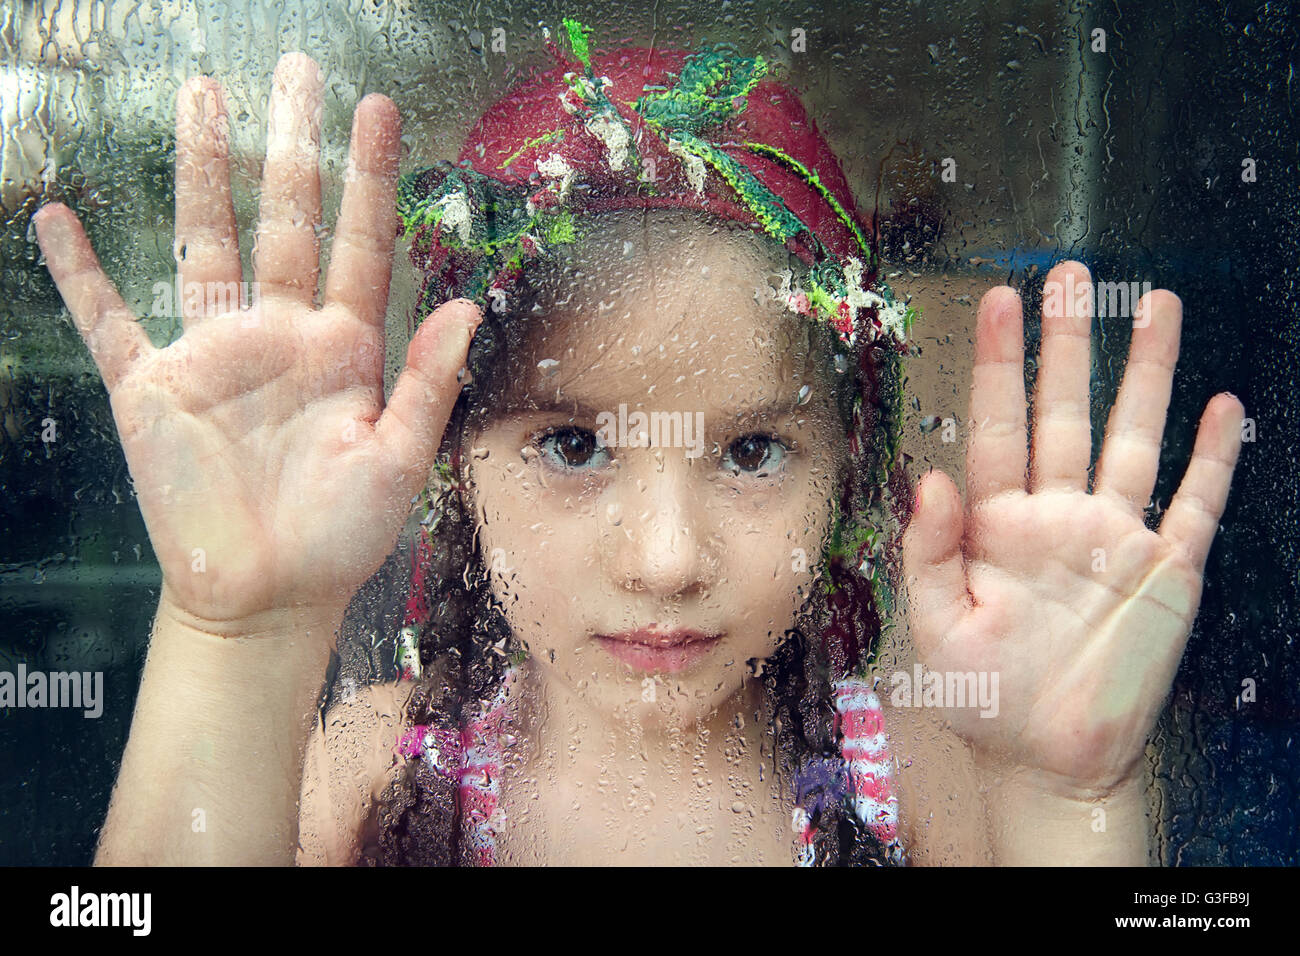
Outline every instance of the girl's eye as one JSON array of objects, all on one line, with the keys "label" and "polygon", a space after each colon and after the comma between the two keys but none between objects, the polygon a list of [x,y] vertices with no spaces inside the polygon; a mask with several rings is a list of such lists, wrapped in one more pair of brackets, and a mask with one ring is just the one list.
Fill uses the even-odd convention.
[{"label": "girl's eye", "polygon": [[733,472],[762,473],[769,473],[777,469],[784,461],[788,450],[781,441],[769,435],[755,434],[739,437],[727,447],[723,457],[723,466]]},{"label": "girl's eye", "polygon": [[589,430],[575,427],[565,427],[550,430],[540,437],[537,443],[543,454],[547,456],[553,465],[564,469],[585,470],[601,467],[610,460],[609,452],[598,444],[595,434]]}]

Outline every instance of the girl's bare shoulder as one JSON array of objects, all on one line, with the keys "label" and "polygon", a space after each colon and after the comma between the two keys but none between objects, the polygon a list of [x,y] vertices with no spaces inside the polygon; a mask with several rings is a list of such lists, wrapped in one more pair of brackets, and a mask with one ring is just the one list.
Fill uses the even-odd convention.
[{"label": "girl's bare shoulder", "polygon": [[299,838],[298,861],[300,865],[353,865],[359,857],[365,821],[400,763],[395,747],[403,729],[405,707],[412,684],[396,683],[365,685],[345,700],[332,706],[312,729],[305,758],[299,814]]}]

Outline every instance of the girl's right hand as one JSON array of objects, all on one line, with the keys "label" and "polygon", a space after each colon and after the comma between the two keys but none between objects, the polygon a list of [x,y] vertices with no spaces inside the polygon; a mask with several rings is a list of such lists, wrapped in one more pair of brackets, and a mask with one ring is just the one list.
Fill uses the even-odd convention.
[{"label": "girl's right hand", "polygon": [[457,376],[482,313],[465,299],[447,303],[420,325],[388,405],[384,399],[384,324],[397,219],[395,201],[401,118],[389,98],[370,93],[355,110],[346,182],[321,308],[313,304],[319,277],[321,195],[318,165],[322,80],[318,65],[302,53],[284,55],[275,69],[259,221],[253,247],[254,293],[240,298],[241,265],[229,176],[227,118],[220,85],[207,77],[188,80],[178,94],[176,164],[176,254],[183,297],[183,335],[162,350],[155,347],[105,275],[75,214],[59,203],[44,206],[34,220],[48,268],[104,380],[141,509],[164,579],[163,600],[220,632],[263,612],[316,607],[339,612],[391,551],[414,497],[424,487],[459,388]]}]

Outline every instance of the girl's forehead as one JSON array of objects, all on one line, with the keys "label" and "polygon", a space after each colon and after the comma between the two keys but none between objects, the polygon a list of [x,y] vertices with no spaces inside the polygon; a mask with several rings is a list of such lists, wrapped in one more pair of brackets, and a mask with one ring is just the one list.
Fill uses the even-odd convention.
[{"label": "girl's forehead", "polygon": [[[572,246],[559,246],[559,265],[550,277],[551,293],[557,304],[590,310],[592,306],[608,307],[620,290],[624,299],[654,295],[659,307],[671,310],[675,301],[685,306],[689,297],[711,292],[713,300],[753,296],[788,267],[791,256],[747,229],[697,214],[657,210],[605,214],[586,221],[581,241]],[[766,305],[772,301],[770,293],[761,297]]]},{"label": "girl's forehead", "polygon": [[563,250],[559,261],[543,281],[540,309],[529,317],[525,385],[554,389],[556,377],[568,382],[589,368],[593,379],[613,376],[672,381],[674,376],[787,377],[801,373],[810,347],[804,322],[775,300],[783,271],[789,268],[790,256],[748,230],[683,212],[642,211],[605,214],[590,222],[583,242]]},{"label": "girl's forehead", "polygon": [[560,395],[587,405],[635,400],[692,401],[715,407],[761,397],[770,403],[807,383],[817,359],[831,360],[812,347],[806,321],[787,311],[774,297],[789,258],[746,230],[713,225],[697,218],[656,215],[606,217],[581,245],[571,250],[545,283],[540,310],[531,316],[514,397],[554,403]]}]

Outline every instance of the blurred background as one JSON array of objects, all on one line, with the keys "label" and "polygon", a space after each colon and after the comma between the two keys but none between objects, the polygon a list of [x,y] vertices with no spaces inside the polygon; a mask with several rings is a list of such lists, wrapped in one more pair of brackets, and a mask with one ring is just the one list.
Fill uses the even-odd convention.
[{"label": "blurred background", "polygon": [[[404,114],[405,171],[454,154],[479,111],[533,69],[551,65],[541,30],[571,15],[592,27],[596,49],[633,43],[688,47],[725,40],[779,62],[839,154],[864,212],[879,211],[891,283],[923,309],[910,371],[905,446],[913,476],[934,465],[960,477],[961,442],[944,441],[943,420],[964,418],[976,302],[990,284],[1013,283],[1026,295],[1030,354],[1035,350],[1041,277],[1055,260],[1080,258],[1099,280],[1171,287],[1185,302],[1183,346],[1155,507],[1167,505],[1184,468],[1203,403],[1225,388],[1242,398],[1253,426],[1209,568],[1200,616],[1149,755],[1160,862],[1168,864],[1292,865],[1300,845],[1300,659],[1295,644],[1300,566],[1297,503],[1300,221],[1295,12],[1288,3],[1192,3],[1158,11],[1149,3],[843,3],[765,2],[572,3],[307,2],[291,10],[266,2],[2,2],[0,25],[0,669],[104,671],[104,716],[87,721],[78,710],[0,710],[0,864],[89,863],[126,737],[160,582],[101,381],[40,259],[29,218],[42,202],[57,198],[77,210],[108,273],[138,315],[152,311],[155,284],[175,282],[172,242],[175,93],[189,75],[212,74],[224,84],[230,109],[236,209],[243,233],[254,222],[272,68],[282,52],[305,50],[327,74],[322,158],[327,226],[336,218],[353,107],[369,91],[388,94]],[[1128,348],[1129,319],[1096,320],[1094,433],[1099,440]],[[353,622],[341,652],[348,681],[390,678],[391,654],[376,620]],[[405,354],[415,280],[400,243],[389,315],[390,384]],[[180,319],[152,315],[143,320],[158,346],[180,335]]]}]

